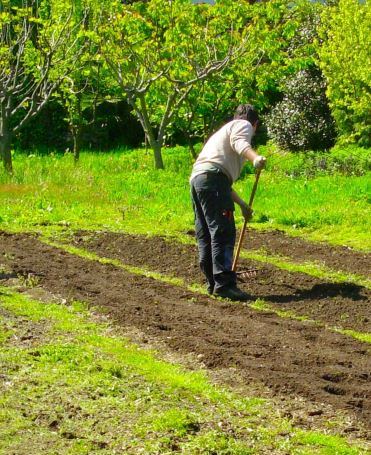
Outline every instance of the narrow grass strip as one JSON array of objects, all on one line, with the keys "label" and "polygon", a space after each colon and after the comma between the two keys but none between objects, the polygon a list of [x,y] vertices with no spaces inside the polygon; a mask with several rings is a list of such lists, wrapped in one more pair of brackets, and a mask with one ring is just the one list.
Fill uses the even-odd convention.
[{"label": "narrow grass strip", "polygon": [[344,282],[355,284],[371,290],[371,280],[361,275],[351,274],[339,271],[335,271],[325,266],[311,262],[301,263],[293,262],[288,258],[269,254],[256,250],[250,251],[242,250],[240,255],[244,258],[253,260],[264,263],[268,263],[277,267],[278,268],[292,272],[299,272],[318,278],[324,279],[331,282],[338,283],[346,283]]},{"label": "narrow grass strip", "polygon": [[183,288],[185,288],[189,291],[196,294],[202,294],[207,295],[207,291],[202,286],[195,284],[187,285],[182,278],[166,275],[143,268],[125,264],[119,260],[100,256],[95,253],[85,249],[79,248],[69,244],[56,242],[44,237],[40,239],[43,243],[63,250],[69,253],[89,260],[98,262],[104,265],[112,265],[125,271],[135,275],[144,276],[164,283]]},{"label": "narrow grass strip", "polygon": [[367,343],[371,343],[371,333],[364,333],[348,329],[336,328],[331,328],[331,330],[333,330],[344,335],[353,337],[359,341]]},{"label": "narrow grass strip", "polygon": [[354,338],[359,341],[367,343],[371,343],[371,333],[358,332],[353,330],[334,327],[320,321],[312,319],[306,316],[301,315],[297,315],[293,312],[289,310],[278,309],[268,304],[262,299],[258,299],[249,306],[256,310],[266,312],[272,312],[283,318],[287,318],[295,320],[302,322],[306,322],[314,324],[318,326],[337,333]]},{"label": "narrow grass strip", "polygon": [[[100,256],[93,252],[64,243],[59,243],[43,237],[39,240],[49,245],[63,250],[69,253],[89,260],[98,262],[104,265],[109,264],[133,274],[148,277],[168,284],[187,289],[191,293],[207,295],[207,293],[202,286],[195,284],[187,285],[183,279],[155,272],[142,268],[127,265],[116,259],[112,259]],[[317,324],[323,328],[349,336],[363,342],[371,343],[371,334],[354,331],[330,326],[319,321],[312,320],[305,316],[296,315],[292,312],[274,308],[269,306],[262,300],[258,299],[255,303],[249,305],[250,308],[260,311],[272,311],[280,317],[288,318],[300,321],[310,321]],[[211,299],[216,297],[209,296]]]}]

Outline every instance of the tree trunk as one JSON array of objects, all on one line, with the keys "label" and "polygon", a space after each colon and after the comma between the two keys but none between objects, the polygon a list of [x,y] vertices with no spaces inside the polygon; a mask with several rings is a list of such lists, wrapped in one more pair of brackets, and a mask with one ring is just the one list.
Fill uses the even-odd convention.
[{"label": "tree trunk", "polygon": [[12,160],[11,151],[11,144],[9,140],[2,138],[0,140],[0,152],[4,167],[5,171],[10,174],[14,173],[13,172]]},{"label": "tree trunk", "polygon": [[164,165],[162,157],[162,142],[161,138],[156,140],[152,130],[151,127],[147,130],[148,132],[149,133],[145,133],[149,146],[150,146],[154,153],[155,165],[155,169],[164,169]]},{"label": "tree trunk", "polygon": [[189,149],[192,157],[194,161],[197,159],[197,155],[195,151],[191,136],[188,130],[184,130],[183,132],[185,136],[188,143]]},{"label": "tree trunk", "polygon": [[164,165],[162,157],[162,148],[161,144],[157,141],[155,141],[151,144],[150,145],[154,152],[155,164],[155,168],[158,169],[164,169]]},{"label": "tree trunk", "polygon": [[79,162],[81,146],[81,142],[82,130],[81,126],[75,125],[71,127],[71,131],[73,139],[73,148],[74,162],[77,163]]},{"label": "tree trunk", "polygon": [[164,165],[162,157],[162,151],[163,137],[159,131],[158,139],[156,139],[155,133],[150,121],[150,119],[147,110],[146,101],[143,94],[139,97],[141,108],[138,107],[135,102],[135,98],[132,96],[128,98],[129,104],[133,107],[142,126],[146,137],[150,146],[154,152],[155,164],[155,169],[164,169]]},{"label": "tree trunk", "polygon": [[196,150],[195,152],[194,146],[192,140],[190,140],[189,143],[189,147],[191,155],[194,160],[195,162],[197,158]]},{"label": "tree trunk", "polygon": [[13,172],[12,160],[11,151],[11,132],[9,131],[7,118],[2,117],[4,118],[0,118],[0,155],[4,165],[5,171],[12,175]]}]

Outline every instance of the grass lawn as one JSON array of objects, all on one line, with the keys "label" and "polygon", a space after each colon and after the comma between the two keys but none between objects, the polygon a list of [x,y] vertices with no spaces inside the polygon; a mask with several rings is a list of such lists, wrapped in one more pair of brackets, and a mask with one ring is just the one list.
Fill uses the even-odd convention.
[{"label": "grass lawn", "polygon": [[[103,229],[141,233],[175,235],[193,228],[193,216],[189,196],[188,180],[192,163],[190,155],[184,147],[164,149],[165,171],[154,171],[152,154],[143,150],[120,151],[108,153],[82,153],[80,165],[74,166],[72,155],[39,156],[35,155],[15,154],[14,161],[15,172],[13,177],[8,177],[0,170],[0,228],[8,230],[38,230],[55,232],[62,229]],[[309,239],[343,245],[366,251],[371,251],[370,228],[370,177],[368,160],[353,176],[349,166],[344,170],[346,158],[342,158],[343,167],[332,164],[330,168],[324,170],[310,158],[305,159],[300,155],[279,156],[272,154],[269,165],[262,175],[254,205],[255,215],[252,226],[259,229],[282,229],[291,234],[303,236]],[[234,185],[238,192],[248,200],[254,177],[247,173]],[[242,224],[242,218],[238,211],[237,222]],[[262,153],[269,155],[270,151],[263,148]],[[367,151],[362,151],[363,158]]]}]

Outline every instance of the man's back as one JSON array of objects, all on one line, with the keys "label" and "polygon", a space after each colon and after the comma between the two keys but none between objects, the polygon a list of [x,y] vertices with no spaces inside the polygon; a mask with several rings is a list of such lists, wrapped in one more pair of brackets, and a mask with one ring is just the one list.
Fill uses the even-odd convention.
[{"label": "man's back", "polygon": [[231,182],[234,182],[239,176],[246,159],[242,153],[251,147],[251,142],[253,135],[253,129],[251,124],[248,120],[237,119],[229,122],[223,126],[209,138],[198,157],[193,169],[191,178],[206,170],[213,165],[221,170],[227,175]]}]

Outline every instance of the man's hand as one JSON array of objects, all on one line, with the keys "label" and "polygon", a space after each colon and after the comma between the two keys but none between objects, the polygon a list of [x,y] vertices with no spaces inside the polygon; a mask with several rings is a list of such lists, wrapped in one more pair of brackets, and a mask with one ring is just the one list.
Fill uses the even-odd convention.
[{"label": "man's hand", "polygon": [[240,206],[242,214],[245,220],[247,221],[251,220],[252,216],[253,216],[253,212],[251,208],[244,202],[240,205]]},{"label": "man's hand", "polygon": [[262,156],[258,155],[253,161],[254,168],[258,170],[262,170],[265,167],[266,163],[266,158]]}]

